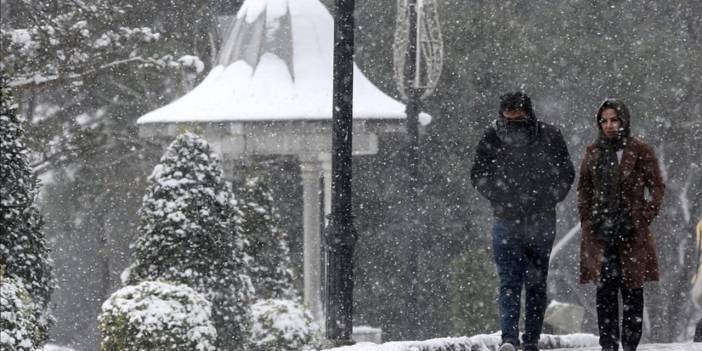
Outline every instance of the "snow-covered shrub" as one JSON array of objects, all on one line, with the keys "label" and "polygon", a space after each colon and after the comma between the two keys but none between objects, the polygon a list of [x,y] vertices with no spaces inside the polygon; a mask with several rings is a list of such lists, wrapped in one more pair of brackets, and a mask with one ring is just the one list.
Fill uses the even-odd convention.
[{"label": "snow-covered shrub", "polygon": [[23,284],[19,284],[15,279],[5,277],[5,278],[0,277],[0,349],[4,351],[25,351],[36,350],[40,345],[43,340],[43,337],[36,319],[36,308],[29,294]]},{"label": "snow-covered shrub", "polygon": [[146,281],[137,285],[124,287],[111,295],[102,306],[102,312],[98,319],[102,340],[101,351],[170,350],[181,350],[214,351],[217,334],[211,318],[211,304],[200,294],[185,285],[173,285],[162,282]]},{"label": "snow-covered shrub", "polygon": [[281,298],[292,299],[296,296],[292,283],[293,277],[290,268],[290,261],[287,235],[280,227],[280,218],[270,189],[265,180],[260,177],[250,176],[237,190],[237,196],[240,203],[239,207],[243,214],[242,226],[242,232],[249,243],[247,251],[249,255],[253,260],[250,270],[250,275],[259,299]]},{"label": "snow-covered shrub", "polygon": [[29,151],[23,141],[24,134],[23,119],[17,112],[17,106],[14,102],[7,84],[5,73],[0,71],[0,264],[3,268],[5,276],[11,278],[28,293],[36,310],[34,320],[39,328],[38,345],[42,344],[46,338],[50,317],[46,309],[52,289],[51,266],[45,239],[41,229],[43,221],[35,202],[38,190],[37,178],[33,175],[28,159]]},{"label": "snow-covered shrub", "polygon": [[171,144],[149,178],[149,185],[139,212],[140,220],[137,239],[133,247],[133,263],[123,275],[126,284],[134,284],[146,280],[162,280],[187,285],[205,296],[212,304],[213,318],[218,334],[217,347],[223,349],[240,350],[247,345],[250,304],[253,288],[247,272],[246,241],[242,237],[236,219],[241,217],[228,184],[223,179],[219,160],[206,141],[192,133],[183,133]]},{"label": "snow-covered shrub", "polygon": [[301,350],[307,346],[311,346],[318,341],[319,328],[313,321],[311,313],[301,304],[293,300],[275,299],[259,300],[252,308],[251,348],[256,351],[272,351]]}]

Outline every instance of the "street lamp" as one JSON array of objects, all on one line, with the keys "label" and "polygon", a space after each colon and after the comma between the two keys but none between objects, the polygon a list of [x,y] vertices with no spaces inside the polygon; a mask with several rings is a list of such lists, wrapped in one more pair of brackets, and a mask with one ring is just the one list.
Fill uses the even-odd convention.
[{"label": "street lamp", "polygon": [[404,338],[416,336],[419,323],[417,305],[418,241],[424,231],[420,207],[417,202],[421,195],[419,180],[419,114],[423,99],[429,96],[435,90],[442,69],[443,59],[443,44],[438,16],[436,0],[398,0],[395,39],[393,47],[394,55],[395,80],[401,96],[406,103],[407,125],[407,166],[408,182],[407,205],[405,209],[408,239],[407,255],[408,259],[404,280],[408,283],[405,297],[406,313],[401,330]]},{"label": "street lamp", "polygon": [[326,304],[326,338],[336,344],[347,344],[351,342],[353,289],[353,257],[354,247],[357,236],[352,219],[351,185],[352,169],[352,125],[353,81],[354,29],[354,0],[337,0],[335,9],[333,79],[332,145],[331,212],[325,236],[328,250]]}]

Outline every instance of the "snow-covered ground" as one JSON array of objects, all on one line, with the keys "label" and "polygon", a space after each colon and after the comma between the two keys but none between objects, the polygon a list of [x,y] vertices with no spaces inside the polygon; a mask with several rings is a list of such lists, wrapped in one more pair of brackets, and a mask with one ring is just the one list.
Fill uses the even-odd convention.
[{"label": "snow-covered ground", "polygon": [[56,345],[52,344],[46,344],[42,349],[42,351],[76,351],[70,348]]},{"label": "snow-covered ground", "polygon": [[[327,350],[332,351],[450,351],[496,351],[499,345],[499,333],[487,335],[479,335],[470,337],[441,338],[422,341],[413,341],[391,342],[380,344],[365,342],[359,343],[349,346],[339,347]],[[597,336],[590,334],[550,335],[545,334],[540,341],[541,350],[564,351],[601,351]],[[689,343],[659,344],[645,344],[639,346],[638,351],[702,351],[702,343]]]},{"label": "snow-covered ground", "polygon": [[[432,351],[442,351],[446,350],[457,351],[496,351],[500,340],[497,334],[479,335],[471,337],[443,338],[421,341],[413,341],[391,342],[380,344],[365,342],[358,343],[354,345],[335,348],[326,350],[327,351]],[[597,344],[597,337],[590,334],[570,334],[572,335],[557,336],[545,335],[542,339],[542,350],[561,351],[600,351],[601,349]],[[643,344],[638,347],[638,351],[702,351],[702,343],[688,343],[654,344]],[[70,348],[49,344],[44,347],[41,351],[75,351]],[[565,348],[552,348],[543,342],[559,340]]]},{"label": "snow-covered ground", "polygon": [[[424,350],[423,348],[412,348],[405,346],[387,344],[394,344],[396,343],[391,343],[380,345],[369,343],[361,343],[351,346],[343,347],[332,349],[338,351],[390,351],[411,350],[415,351]],[[672,344],[644,344],[639,346],[637,350],[640,351],[702,351],[702,343],[674,343]],[[541,350],[560,351],[600,351],[602,347],[596,346],[591,347],[580,347],[570,348],[548,349],[543,349]],[[497,349],[496,347],[471,346],[471,348],[459,348],[454,350],[487,351],[493,351]]]},{"label": "snow-covered ground", "polygon": [[[637,349],[637,351],[697,351],[702,350],[702,343],[676,343],[672,344],[648,344],[640,345]],[[602,349],[599,347],[586,347],[588,348],[566,349],[555,349],[550,351],[599,351]]]}]

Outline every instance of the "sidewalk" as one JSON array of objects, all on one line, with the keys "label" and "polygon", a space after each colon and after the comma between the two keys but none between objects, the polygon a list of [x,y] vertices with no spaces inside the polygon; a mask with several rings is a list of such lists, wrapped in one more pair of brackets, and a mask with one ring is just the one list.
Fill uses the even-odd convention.
[{"label": "sidewalk", "polygon": [[[702,343],[677,343],[673,344],[651,344],[639,345],[636,351],[702,351]],[[586,348],[569,348],[553,349],[548,351],[599,351],[602,349],[599,347],[588,347]]]}]

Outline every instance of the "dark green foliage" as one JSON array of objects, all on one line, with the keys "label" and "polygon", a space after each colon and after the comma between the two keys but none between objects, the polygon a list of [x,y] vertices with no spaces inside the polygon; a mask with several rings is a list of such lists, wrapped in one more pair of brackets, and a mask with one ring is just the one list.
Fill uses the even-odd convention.
[{"label": "dark green foliage", "polygon": [[38,191],[37,181],[31,170],[28,159],[29,151],[24,143],[24,120],[19,116],[3,71],[0,75],[0,221],[0,264],[4,276],[15,280],[29,295],[36,310],[35,320],[41,334],[39,345],[46,339],[51,316],[46,311],[52,290],[51,262],[48,257],[48,251],[42,228],[42,217],[35,203]]},{"label": "dark green foliage", "polygon": [[247,269],[246,242],[236,221],[241,215],[236,207],[228,184],[224,182],[218,158],[206,141],[191,133],[179,135],[169,147],[149,178],[149,186],[139,213],[140,217],[139,234],[133,248],[133,262],[127,271],[126,284],[133,284],[146,280],[161,280],[187,285],[205,296],[213,304],[213,317],[218,335],[218,347],[228,349],[240,349],[246,345],[249,321],[249,304],[253,291]]},{"label": "dark green foliage", "polygon": [[239,187],[237,192],[239,207],[243,214],[242,233],[249,243],[247,252],[253,260],[250,272],[252,281],[259,299],[293,299],[297,297],[292,285],[292,272],[290,268],[290,261],[287,234],[280,228],[280,217],[270,189],[266,181],[260,177],[251,176],[246,179],[243,185]]}]

